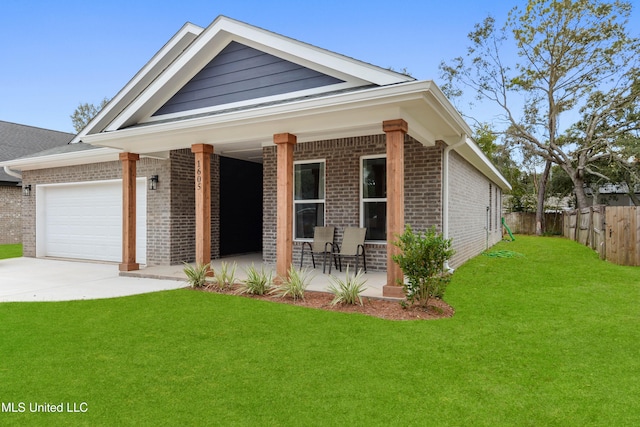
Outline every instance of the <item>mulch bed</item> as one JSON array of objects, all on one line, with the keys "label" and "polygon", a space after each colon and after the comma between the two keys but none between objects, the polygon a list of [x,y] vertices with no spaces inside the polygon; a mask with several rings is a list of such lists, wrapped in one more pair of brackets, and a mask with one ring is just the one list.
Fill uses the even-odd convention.
[{"label": "mulch bed", "polygon": [[[427,310],[415,305],[401,304],[401,300],[390,300],[375,298],[363,297],[363,306],[343,304],[330,305],[334,295],[329,293],[312,291],[306,291],[304,300],[295,301],[291,298],[286,297],[282,298],[271,295],[262,296],[245,294],[239,294],[238,297],[243,297],[318,309],[332,311],[348,313],[358,313],[390,320],[429,320],[453,317],[454,309],[445,302],[439,299],[432,299]],[[224,294],[237,294],[237,287],[220,289],[216,286],[208,286],[202,291]]]}]

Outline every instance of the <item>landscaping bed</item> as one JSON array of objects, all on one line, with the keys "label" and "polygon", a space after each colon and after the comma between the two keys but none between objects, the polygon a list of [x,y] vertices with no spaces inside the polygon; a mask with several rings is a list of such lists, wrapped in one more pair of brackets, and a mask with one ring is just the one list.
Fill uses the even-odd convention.
[{"label": "landscaping bed", "polygon": [[306,291],[304,299],[293,300],[292,298],[269,295],[262,296],[247,294],[238,294],[238,286],[222,288],[212,285],[201,289],[207,292],[212,292],[226,294],[234,294],[244,297],[317,309],[348,313],[358,313],[390,320],[428,320],[453,317],[454,309],[441,299],[431,299],[427,310],[417,305],[411,305],[403,300],[392,300],[366,297],[362,298],[363,305],[343,304],[331,304],[334,297],[331,293],[312,291]]}]

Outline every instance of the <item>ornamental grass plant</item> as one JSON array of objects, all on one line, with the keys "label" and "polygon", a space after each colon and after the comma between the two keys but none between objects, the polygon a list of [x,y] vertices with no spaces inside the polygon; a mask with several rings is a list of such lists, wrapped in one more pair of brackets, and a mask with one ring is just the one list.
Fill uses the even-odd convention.
[{"label": "ornamental grass plant", "polygon": [[273,288],[272,272],[266,273],[263,266],[259,271],[257,270],[254,264],[253,264],[245,270],[247,278],[241,282],[237,292],[240,294],[263,295],[267,294]]},{"label": "ornamental grass plant", "polygon": [[236,278],[237,262],[230,264],[224,261],[221,264],[220,268],[216,270],[212,268],[213,274],[213,283],[220,289],[224,289],[232,287],[236,283]]},{"label": "ornamental grass plant", "polygon": [[328,289],[334,296],[334,298],[331,303],[332,305],[343,304],[349,304],[354,305],[356,304],[363,305],[361,293],[368,288],[364,287],[366,280],[364,277],[364,273],[361,269],[354,275],[350,275],[348,266],[347,266],[344,280],[334,276],[330,276],[331,283]]},{"label": "ornamental grass plant", "polygon": [[298,269],[291,265],[288,271],[288,277],[283,278],[279,278],[280,283],[273,288],[272,294],[281,298],[288,297],[292,298],[295,301],[299,299],[304,300],[305,293],[308,286],[312,279],[311,273],[306,269]]},{"label": "ornamental grass plant", "polygon": [[183,263],[184,267],[183,270],[187,278],[187,282],[191,288],[202,288],[206,286],[208,281],[207,278],[210,271],[210,264],[201,264],[197,263],[193,265],[185,262]]}]

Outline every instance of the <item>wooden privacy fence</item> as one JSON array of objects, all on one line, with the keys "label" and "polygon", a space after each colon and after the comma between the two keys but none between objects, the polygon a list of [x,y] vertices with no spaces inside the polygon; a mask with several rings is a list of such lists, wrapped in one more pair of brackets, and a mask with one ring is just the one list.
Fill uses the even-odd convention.
[{"label": "wooden privacy fence", "polygon": [[615,264],[633,266],[640,266],[640,210],[634,206],[605,206],[601,205],[577,210],[568,211],[564,212],[563,229],[563,235],[568,238],[590,247],[599,253],[601,259],[605,259]]},{"label": "wooden privacy fence", "polygon": [[[504,215],[505,222],[512,232],[515,234],[536,235],[536,214],[529,212],[512,212]],[[545,213],[546,234],[563,234],[563,213]]]}]

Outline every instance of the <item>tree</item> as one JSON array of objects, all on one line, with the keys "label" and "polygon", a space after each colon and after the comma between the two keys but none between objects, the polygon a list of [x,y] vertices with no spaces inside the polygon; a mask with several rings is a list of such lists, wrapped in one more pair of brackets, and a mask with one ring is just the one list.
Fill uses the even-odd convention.
[{"label": "tree", "polygon": [[501,144],[497,142],[498,135],[493,129],[491,125],[486,123],[477,123],[474,127],[474,139],[482,151],[488,157],[501,173],[510,183],[512,187],[510,193],[511,198],[510,201],[511,204],[510,211],[527,211],[526,193],[530,190],[529,180],[527,174],[523,174],[521,169],[513,159],[512,150],[513,147],[507,144]]},{"label": "tree", "polygon": [[[497,30],[494,18],[488,17],[468,35],[471,44],[465,57],[457,57],[450,66],[443,62],[440,67],[448,94],[461,94],[464,88],[474,90],[478,99],[492,102],[500,108],[504,125],[503,135],[530,155],[540,156],[545,162],[545,170],[550,170],[551,162],[559,165],[572,180],[578,208],[588,205],[583,185],[588,176],[600,174],[591,166],[605,159],[611,160],[619,150],[615,145],[624,135],[636,134],[640,129],[638,106],[640,98],[640,73],[635,61],[640,54],[640,41],[627,35],[626,28],[632,5],[622,1],[605,2],[596,0],[529,0],[524,9],[516,7],[511,10],[503,27]],[[514,41],[515,60],[508,63],[502,55],[509,40]],[[545,174],[539,183],[538,194],[544,201],[546,180]],[[560,126],[573,117],[580,117],[572,126]],[[543,204],[538,203],[537,214],[541,222]]]},{"label": "tree", "polygon": [[640,155],[640,137],[626,135],[615,142],[617,151],[609,157],[603,157],[600,161],[590,165],[590,168],[595,171],[587,185],[592,191],[597,192],[602,185],[609,184],[618,184],[627,191],[627,194],[634,205],[640,206],[640,200],[636,194],[640,186]]},{"label": "tree", "polygon": [[559,200],[563,199],[563,198],[572,196],[573,192],[573,184],[570,178],[562,168],[555,164],[552,168],[550,176],[547,190],[547,194],[556,198]]},{"label": "tree", "polygon": [[73,126],[76,132],[80,132],[98,113],[109,101],[109,99],[105,97],[101,102],[99,106],[95,106],[94,104],[86,103],[81,103],[70,117],[72,121]]}]

